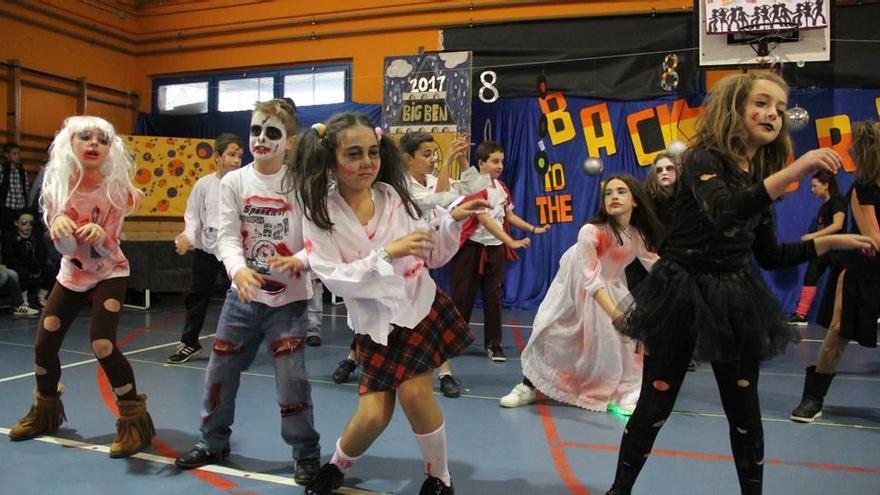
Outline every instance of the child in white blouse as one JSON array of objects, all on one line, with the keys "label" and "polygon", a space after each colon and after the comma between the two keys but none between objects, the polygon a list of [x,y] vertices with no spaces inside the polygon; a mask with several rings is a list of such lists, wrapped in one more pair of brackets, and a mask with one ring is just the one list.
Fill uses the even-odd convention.
[{"label": "child in white blouse", "polygon": [[[306,494],[327,495],[343,484],[344,475],[389,424],[397,398],[407,416],[423,456],[428,477],[422,487],[423,493],[453,494],[448,468],[443,414],[433,396],[432,370],[470,344],[474,338],[449,298],[436,287],[427,270],[445,264],[458,249],[461,221],[476,213],[476,209],[488,206],[486,201],[471,201],[449,212],[440,208],[434,209],[435,217],[429,224],[407,190],[405,165],[400,151],[363,115],[344,113],[333,116],[325,126],[318,123],[299,137],[292,178],[305,210],[304,241],[311,267],[331,292],[345,299],[350,327],[356,332],[357,356],[361,369],[359,406],[336,444],[332,459],[307,486]],[[331,187],[329,174],[335,175],[335,186]]]}]

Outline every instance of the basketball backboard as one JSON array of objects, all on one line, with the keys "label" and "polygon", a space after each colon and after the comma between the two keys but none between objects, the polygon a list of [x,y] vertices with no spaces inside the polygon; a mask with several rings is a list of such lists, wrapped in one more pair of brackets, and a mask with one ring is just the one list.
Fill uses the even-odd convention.
[{"label": "basketball backboard", "polygon": [[[698,24],[700,66],[778,65],[784,63],[795,63],[799,65],[809,62],[830,61],[830,0],[695,0]],[[760,48],[759,39],[764,38],[763,48],[769,53],[762,56],[755,52]]]}]

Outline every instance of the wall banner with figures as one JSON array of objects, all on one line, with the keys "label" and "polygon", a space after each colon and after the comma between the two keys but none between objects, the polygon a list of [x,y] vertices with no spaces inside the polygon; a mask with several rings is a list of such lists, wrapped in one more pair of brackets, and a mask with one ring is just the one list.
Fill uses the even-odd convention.
[{"label": "wall banner with figures", "polygon": [[215,171],[215,162],[213,157],[214,139],[144,136],[122,136],[123,141],[136,162],[134,180],[135,186],[144,193],[139,209],[133,214],[137,216],[164,217],[182,217],[185,211],[187,199],[190,192],[199,178]]}]

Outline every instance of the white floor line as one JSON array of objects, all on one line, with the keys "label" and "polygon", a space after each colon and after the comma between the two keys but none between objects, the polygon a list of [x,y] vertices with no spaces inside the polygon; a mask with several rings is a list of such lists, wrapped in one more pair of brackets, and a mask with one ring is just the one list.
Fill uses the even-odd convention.
[{"label": "white floor line", "polygon": [[[178,345],[179,341],[174,341],[170,343],[161,344],[140,349],[124,352],[123,355],[127,356]],[[62,370],[98,362],[96,358],[86,360],[77,362],[61,366]],[[34,376],[34,372],[31,372],[23,374],[0,378],[0,383],[1,383]],[[213,337],[214,333],[209,335],[202,336],[198,339],[201,339]],[[8,343],[0,342],[0,344],[21,345],[16,343]],[[34,347],[31,345],[27,345],[27,347]]]},{"label": "white floor line", "polygon": [[[250,480],[264,481],[271,483],[289,486],[300,486],[291,478],[274,475],[242,470],[216,465],[208,465],[199,469],[221,475],[233,476]],[[39,441],[64,447],[71,447],[105,454],[109,454],[109,446],[105,445],[91,444],[79,441],[50,436],[40,436],[33,439]],[[175,459],[158,455],[141,452],[130,457],[160,464],[174,465]],[[375,492],[353,488],[339,488],[334,493],[349,495],[382,495],[381,492]],[[0,426],[0,433],[8,435],[10,430]]]}]

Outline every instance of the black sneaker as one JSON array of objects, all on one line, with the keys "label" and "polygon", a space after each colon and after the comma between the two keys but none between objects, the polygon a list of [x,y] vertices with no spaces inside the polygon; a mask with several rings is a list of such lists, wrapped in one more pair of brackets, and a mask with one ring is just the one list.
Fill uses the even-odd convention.
[{"label": "black sneaker", "polygon": [[803,317],[797,314],[792,314],[785,322],[790,325],[805,326],[808,324],[808,321]]},{"label": "black sneaker", "polygon": [[311,459],[296,460],[294,479],[298,485],[304,485],[312,481],[317,475],[321,469],[320,458],[313,458]]},{"label": "black sneaker", "polygon": [[450,398],[456,398],[460,397],[460,388],[461,382],[452,375],[450,373],[445,375],[441,375],[439,379],[440,383],[440,388],[443,395]]},{"label": "black sneaker", "polygon": [[419,495],[454,495],[454,490],[452,486],[447,486],[439,479],[428,475],[420,490]]},{"label": "black sneaker", "polygon": [[190,346],[183,343],[179,343],[174,354],[167,357],[166,362],[172,364],[181,364],[186,362],[193,357],[197,356],[201,351],[201,346],[197,347]]},{"label": "black sneaker", "polygon": [[308,346],[312,346],[314,347],[321,346],[322,342],[322,340],[320,336],[315,334],[307,336],[307,337],[305,341]]},{"label": "black sneaker", "polygon": [[334,490],[342,486],[344,479],[344,475],[337,466],[331,463],[327,463],[321,467],[317,474],[306,486],[304,493],[307,495],[331,495]]},{"label": "black sneaker", "polygon": [[491,346],[486,349],[487,356],[493,361],[498,362],[507,362],[507,357],[504,352],[500,344],[495,346]]},{"label": "black sneaker", "polygon": [[186,470],[198,468],[211,464],[219,464],[230,455],[230,449],[227,447],[219,453],[212,453],[200,447],[196,446],[186,453],[176,459],[175,464],[178,468]]},{"label": "black sneaker", "polygon": [[341,361],[332,376],[333,381],[338,384],[346,383],[349,381],[350,375],[354,372],[357,367],[357,365],[355,361],[351,359],[345,359]]},{"label": "black sneaker", "polygon": [[695,361],[694,360],[690,360],[687,370],[689,372],[695,372],[697,368],[697,365]]}]

